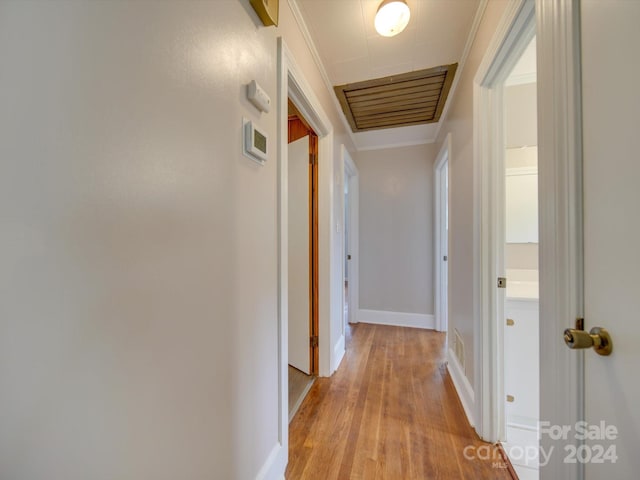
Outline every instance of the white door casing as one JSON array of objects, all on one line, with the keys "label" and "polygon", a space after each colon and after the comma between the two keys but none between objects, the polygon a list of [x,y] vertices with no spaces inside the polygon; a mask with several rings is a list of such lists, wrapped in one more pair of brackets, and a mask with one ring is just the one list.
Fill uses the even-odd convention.
[{"label": "white door casing", "polygon": [[[562,336],[564,328],[571,326],[577,317],[583,317],[582,255],[582,143],[580,85],[580,31],[579,3],[571,0],[536,0],[538,96],[539,220],[540,358],[540,421],[554,426],[573,425],[583,418],[583,352],[570,351],[565,345]],[[555,439],[544,433],[543,423],[540,438],[541,457],[555,451],[540,468],[540,480],[565,479],[583,479],[582,464],[564,462],[563,449],[578,442],[573,438]]]},{"label": "white door casing", "polygon": [[503,250],[495,247],[505,243],[504,213],[505,179],[504,170],[505,144],[504,133],[503,90],[504,82],[535,34],[535,5],[533,0],[513,0],[508,5],[474,78],[474,295],[474,351],[476,368],[474,372],[475,427],[480,437],[493,443],[504,439],[504,358],[503,354],[504,334],[504,312],[505,290],[497,287],[497,278],[505,275]]}]

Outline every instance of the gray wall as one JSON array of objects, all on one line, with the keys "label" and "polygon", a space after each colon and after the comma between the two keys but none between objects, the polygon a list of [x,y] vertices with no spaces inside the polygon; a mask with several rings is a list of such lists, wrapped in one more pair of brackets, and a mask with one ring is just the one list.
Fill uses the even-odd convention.
[{"label": "gray wall", "polygon": [[507,148],[517,148],[525,146],[532,146],[537,145],[537,83],[527,83],[529,84],[516,85],[505,87],[504,92],[505,117],[506,133],[506,144]]},{"label": "gray wall", "polygon": [[453,328],[457,329],[463,340],[465,347],[465,373],[472,385],[474,381],[474,352],[473,275],[474,268],[473,249],[474,200],[473,189],[474,182],[473,133],[473,85],[474,77],[508,3],[508,0],[492,0],[488,3],[468,57],[461,72],[458,85],[451,102],[447,118],[440,130],[437,145],[441,146],[448,133],[452,133],[452,149],[449,162],[450,201],[449,269],[449,338],[451,343]]},{"label": "gray wall", "polygon": [[360,178],[360,309],[426,314],[433,314],[433,164],[437,151],[433,145],[415,146],[359,152],[356,157]]},{"label": "gray wall", "polygon": [[[0,472],[2,480],[254,479],[278,444],[277,165],[277,108],[262,116],[246,99],[246,84],[255,78],[277,103],[277,37],[282,35],[334,126],[336,152],[347,141],[332,95],[325,87],[286,1],[280,2],[280,27],[264,28],[247,0],[202,2],[92,1],[0,2],[0,218],[3,226],[0,240]],[[268,160],[262,168],[241,154],[242,117],[257,121],[273,141]]]}]

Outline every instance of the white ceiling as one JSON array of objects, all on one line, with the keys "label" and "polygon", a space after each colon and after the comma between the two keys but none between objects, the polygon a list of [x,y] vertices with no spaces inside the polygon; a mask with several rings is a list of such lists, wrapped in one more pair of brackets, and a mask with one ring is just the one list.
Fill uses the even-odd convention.
[{"label": "white ceiling", "polygon": [[[298,6],[331,84],[338,85],[454,63],[460,63],[456,77],[459,77],[461,64],[481,0],[406,0],[411,10],[411,20],[406,30],[394,37],[388,38],[378,35],[374,28],[374,17],[381,0],[289,0]],[[352,136],[359,149],[381,148],[387,146],[434,142],[438,129],[438,123],[356,133]],[[452,89],[449,98],[456,92]]]}]

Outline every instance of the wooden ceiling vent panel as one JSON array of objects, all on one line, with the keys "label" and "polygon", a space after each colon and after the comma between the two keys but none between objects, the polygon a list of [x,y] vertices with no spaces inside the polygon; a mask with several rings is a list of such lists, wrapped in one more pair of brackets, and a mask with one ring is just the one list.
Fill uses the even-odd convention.
[{"label": "wooden ceiling vent panel", "polygon": [[354,132],[414,125],[437,122],[440,118],[457,68],[457,64],[443,66],[333,87],[346,117]]}]

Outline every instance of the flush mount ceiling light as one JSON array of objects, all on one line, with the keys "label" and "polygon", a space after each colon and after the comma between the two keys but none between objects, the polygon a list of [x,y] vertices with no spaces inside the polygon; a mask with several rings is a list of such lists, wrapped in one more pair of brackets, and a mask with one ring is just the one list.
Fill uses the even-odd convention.
[{"label": "flush mount ceiling light", "polygon": [[404,30],[408,24],[410,17],[410,10],[405,0],[384,0],[378,8],[375,19],[375,30],[381,35],[387,37],[391,37],[396,35]]}]

